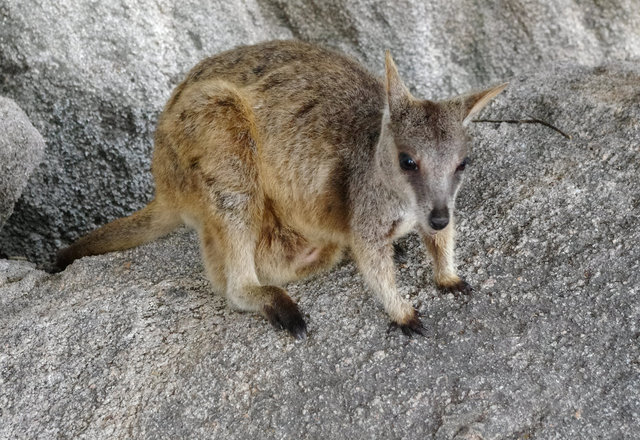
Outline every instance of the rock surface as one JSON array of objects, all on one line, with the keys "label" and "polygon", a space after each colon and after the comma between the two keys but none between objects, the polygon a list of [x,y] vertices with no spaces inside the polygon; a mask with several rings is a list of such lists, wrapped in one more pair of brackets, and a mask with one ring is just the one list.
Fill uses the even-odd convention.
[{"label": "rock surface", "polygon": [[43,154],[45,146],[43,138],[32,125],[26,115],[12,100],[0,96],[0,230],[11,214],[15,203],[21,194],[33,169],[39,164]]},{"label": "rock surface", "polygon": [[175,2],[171,0],[140,0],[44,2],[40,0],[0,0],[0,93],[17,100],[47,141],[49,157],[35,175],[0,236],[0,246],[8,255],[25,255],[33,261],[46,262],[56,249],[92,229],[143,206],[152,196],[151,176],[148,171],[156,118],[171,90],[191,66],[207,55],[238,45],[269,39],[295,37],[336,47],[358,57],[374,72],[382,72],[384,48],[392,49],[401,71],[416,93],[424,97],[442,97],[508,79],[511,75],[542,68],[558,61],[593,65],[607,60],[640,58],[640,3],[633,0],[577,0],[503,2],[496,4],[467,0],[445,2],[313,1],[249,0]]},{"label": "rock surface", "polygon": [[436,291],[416,237],[402,240],[410,259],[397,269],[402,292],[418,306],[429,333],[425,337],[408,339],[398,332],[387,333],[387,318],[366,290],[352,263],[344,263],[327,275],[288,286],[307,317],[310,334],[302,343],[270,328],[261,318],[228,310],[223,299],[210,295],[193,234],[183,230],[155,243],[124,252],[82,259],[60,274],[49,276],[24,262],[0,261],[0,438],[162,438],[369,439],[635,438],[640,430],[640,198],[640,68],[625,63],[596,68],[557,66],[547,71],[518,76],[485,114],[489,117],[539,117],[573,135],[572,141],[541,125],[470,124],[475,139],[473,161],[459,198],[458,266],[477,291],[466,302]]}]

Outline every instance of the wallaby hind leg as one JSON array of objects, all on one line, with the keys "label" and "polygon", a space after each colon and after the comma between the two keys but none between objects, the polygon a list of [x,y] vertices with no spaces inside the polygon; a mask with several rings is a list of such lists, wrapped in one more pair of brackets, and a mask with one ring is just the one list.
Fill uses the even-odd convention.
[{"label": "wallaby hind leg", "polygon": [[125,218],[117,219],[79,239],[71,245],[58,251],[56,259],[56,266],[57,270],[63,270],[76,259],[86,256],[102,254],[113,251],[131,248],[158,238],[172,231],[182,222],[179,216],[160,205],[158,201],[154,200],[142,209]]},{"label": "wallaby hind leg", "polygon": [[280,287],[260,285],[254,259],[264,212],[264,203],[257,162],[262,145],[254,120],[253,105],[232,84],[211,80],[198,83],[185,89],[175,103],[172,112],[165,118],[159,129],[171,139],[181,156],[189,158],[186,183],[191,184],[188,196],[192,199],[190,215],[200,235],[203,258],[207,273],[215,289],[223,290],[230,304],[241,310],[259,312],[274,324],[285,328],[296,337],[303,337],[306,327],[304,321],[294,301]]},{"label": "wallaby hind leg", "polygon": [[[275,286],[265,286],[260,284],[257,274],[254,261],[256,237],[249,228],[237,223],[237,219],[226,226],[210,219],[200,232],[202,245],[203,257],[208,275],[215,287],[224,286],[227,299],[233,306],[241,310],[260,313],[277,328],[284,328],[295,337],[299,339],[306,335],[306,324],[296,304],[282,288]],[[225,259],[221,265],[220,258]]]}]

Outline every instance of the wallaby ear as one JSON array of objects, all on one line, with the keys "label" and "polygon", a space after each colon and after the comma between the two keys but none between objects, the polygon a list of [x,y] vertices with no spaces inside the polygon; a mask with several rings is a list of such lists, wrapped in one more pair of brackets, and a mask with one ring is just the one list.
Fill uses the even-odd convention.
[{"label": "wallaby ear", "polygon": [[463,111],[463,124],[467,124],[470,120],[472,116],[479,112],[483,108],[496,96],[507,87],[508,83],[503,83],[503,84],[478,92],[462,97]]},{"label": "wallaby ear", "polygon": [[385,54],[386,78],[386,86],[387,98],[390,112],[393,113],[397,111],[412,100],[412,96],[400,78],[397,68],[392,58],[390,51],[388,49]]}]

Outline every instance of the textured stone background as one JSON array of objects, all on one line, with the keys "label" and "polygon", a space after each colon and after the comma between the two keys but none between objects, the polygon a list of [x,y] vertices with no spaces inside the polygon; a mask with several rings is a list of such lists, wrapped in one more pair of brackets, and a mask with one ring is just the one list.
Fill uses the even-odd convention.
[{"label": "textured stone background", "polygon": [[24,261],[0,260],[0,438],[236,438],[545,439],[636,438],[640,428],[640,201],[640,43],[638,2],[504,2],[493,8],[483,2],[453,1],[436,7],[402,3],[324,2],[322,7],[299,2],[186,2],[179,8],[169,2],[45,2],[0,0],[0,93],[18,102],[47,141],[47,153],[1,235],[0,250],[43,262],[57,246],[84,231],[142,205],[151,190],[147,167],[155,118],[171,88],[197,58],[235,44],[291,35],[336,46],[362,59],[373,71],[381,71],[382,48],[390,46],[408,83],[422,96],[442,96],[510,78],[511,85],[482,115],[486,117],[540,117],[573,135],[572,141],[541,125],[471,124],[475,150],[459,200],[458,266],[477,291],[466,303],[434,289],[430,268],[414,236],[403,240],[409,262],[398,267],[400,290],[420,309],[428,336],[409,339],[397,332],[386,333],[388,319],[366,289],[352,264],[346,261],[331,273],[288,287],[308,318],[309,338],[297,343],[256,316],[233,312],[207,288],[194,235],[185,230],[137,249],[79,260],[62,273],[50,276]]},{"label": "textured stone background", "polygon": [[509,113],[543,116],[573,135],[571,142],[544,126],[474,125],[474,160],[459,199],[459,259],[461,271],[477,289],[467,302],[436,291],[418,241],[410,236],[401,243],[408,249],[409,261],[398,268],[401,291],[419,308],[427,328],[427,337],[407,338],[397,331],[387,334],[387,317],[365,288],[353,265],[347,262],[328,274],[288,287],[307,316],[310,336],[299,343],[283,332],[276,332],[261,318],[228,310],[223,299],[211,294],[200,263],[195,237],[186,229],[134,250],[81,259],[62,273],[50,276],[28,263],[0,259],[0,438],[111,438],[419,439],[548,439],[635,438],[640,429],[640,218],[640,178],[636,170],[640,155],[640,71],[634,63],[619,63],[595,68],[562,66],[518,76],[487,112],[487,116]]},{"label": "textured stone background", "polygon": [[142,207],[152,196],[149,162],[156,119],[172,88],[199,59],[224,49],[267,39],[296,37],[333,46],[360,58],[373,72],[382,72],[384,48],[391,49],[408,84],[421,96],[438,98],[503,81],[515,74],[549,67],[558,61],[592,65],[608,60],[640,59],[640,3],[635,0],[585,0],[491,2],[456,0],[446,2],[398,1],[299,1],[119,0],[103,2],[84,0],[47,1],[43,0],[0,0],[0,94],[14,99],[47,141],[47,158],[31,179],[9,222],[0,233],[0,250],[7,256],[24,256],[41,263],[49,260],[55,249],[100,225]]},{"label": "textured stone background", "polygon": [[12,213],[15,202],[19,199],[30,175],[42,158],[45,146],[43,138],[33,126],[23,111],[12,100],[0,96],[0,229]]}]

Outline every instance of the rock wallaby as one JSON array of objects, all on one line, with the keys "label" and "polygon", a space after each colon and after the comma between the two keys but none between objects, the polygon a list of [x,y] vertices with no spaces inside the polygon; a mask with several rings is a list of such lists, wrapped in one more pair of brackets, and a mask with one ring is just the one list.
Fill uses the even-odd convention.
[{"label": "rock wallaby", "polygon": [[435,283],[441,287],[469,294],[471,287],[457,275],[454,263],[454,201],[464,174],[470,144],[463,124],[505,88],[506,84],[443,101],[420,100],[412,96],[400,78],[389,51],[386,55],[386,74],[382,79],[370,74],[355,60],[330,50],[297,41],[275,41],[231,50],[201,61],[174,90],[158,121],[152,167],[156,188],[154,200],[138,212],[97,229],[58,253],[57,266],[62,269],[78,258],[133,247],[162,236],[185,222],[198,232],[206,271],[214,289],[240,310],[258,312],[277,327],[284,328],[296,337],[306,336],[306,324],[296,304],[281,285],[334,266],[348,249],[370,289],[379,299],[392,320],[405,334],[421,333],[423,328],[414,307],[399,295],[395,280],[393,241],[414,230],[419,233],[434,261]]}]

